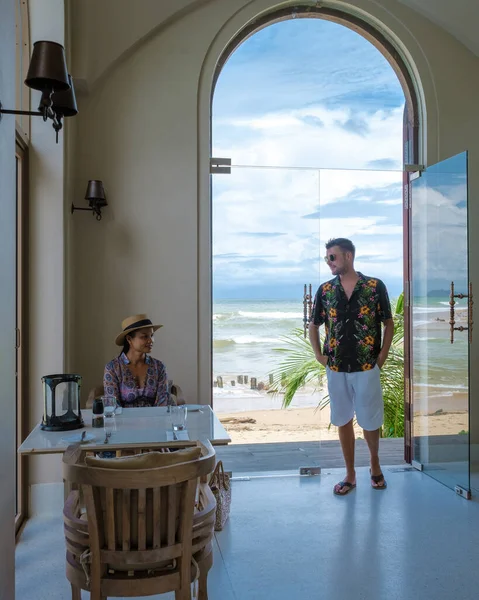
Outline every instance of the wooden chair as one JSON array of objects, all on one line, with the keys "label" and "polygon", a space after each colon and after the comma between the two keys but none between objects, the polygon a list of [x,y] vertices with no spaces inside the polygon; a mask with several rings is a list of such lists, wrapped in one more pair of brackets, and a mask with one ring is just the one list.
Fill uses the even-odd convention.
[{"label": "wooden chair", "polygon": [[64,479],[74,487],[66,500],[64,510],[64,527],[66,546],[66,574],[71,584],[72,600],[81,600],[81,589],[90,591],[91,600],[104,600],[109,597],[129,597],[159,594],[174,590],[176,600],[191,600],[191,582],[198,578],[200,600],[207,600],[207,574],[212,565],[212,544],[216,504],[205,478],[215,467],[215,451],[207,441],[196,445],[202,450],[199,458],[169,466],[139,469],[117,469],[93,467],[85,464],[85,452],[81,446],[72,446],[64,453],[63,464]]}]

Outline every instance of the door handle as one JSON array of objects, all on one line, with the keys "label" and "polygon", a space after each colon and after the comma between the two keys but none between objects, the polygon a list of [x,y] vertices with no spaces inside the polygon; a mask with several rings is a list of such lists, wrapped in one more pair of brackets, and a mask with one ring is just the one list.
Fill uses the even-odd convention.
[{"label": "door handle", "polygon": [[[454,282],[452,280],[450,287],[450,299],[449,303],[450,307],[450,341],[452,345],[454,342],[454,331],[468,331],[468,335],[469,343],[472,343],[473,319],[473,300],[472,283],[469,281],[468,290],[468,294],[455,294]],[[455,298],[461,299],[468,298],[468,325],[455,327]]]}]

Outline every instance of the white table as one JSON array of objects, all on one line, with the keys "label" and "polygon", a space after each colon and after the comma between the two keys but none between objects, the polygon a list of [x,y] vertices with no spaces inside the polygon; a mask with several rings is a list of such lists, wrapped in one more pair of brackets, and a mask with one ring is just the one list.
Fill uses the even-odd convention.
[{"label": "white table", "polygon": [[208,440],[213,445],[226,445],[232,441],[209,405],[190,405],[187,417],[187,432],[178,432],[178,441],[173,440],[171,421],[171,416],[165,407],[129,408],[123,409],[122,414],[109,418],[108,421],[114,421],[112,435],[105,444],[105,431],[101,428],[92,428],[92,410],[82,410],[82,416],[85,423],[85,428],[72,431],[60,432],[50,432],[42,430],[39,424],[32,431],[19,448],[18,453],[25,455],[63,453],[72,442],[65,438],[74,435],[80,435],[84,431],[95,439],[81,445],[86,449],[97,450],[112,450],[134,448],[156,448],[194,445],[197,441]]}]

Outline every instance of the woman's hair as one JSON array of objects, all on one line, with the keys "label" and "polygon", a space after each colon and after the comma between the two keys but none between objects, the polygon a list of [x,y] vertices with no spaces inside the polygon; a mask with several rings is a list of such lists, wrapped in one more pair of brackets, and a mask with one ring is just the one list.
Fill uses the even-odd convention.
[{"label": "woman's hair", "polygon": [[[124,343],[122,351],[122,353],[127,354],[130,348],[130,345],[128,341],[127,340],[127,336],[125,336]],[[127,334],[127,335],[134,338],[137,332],[135,331],[132,332]]]}]

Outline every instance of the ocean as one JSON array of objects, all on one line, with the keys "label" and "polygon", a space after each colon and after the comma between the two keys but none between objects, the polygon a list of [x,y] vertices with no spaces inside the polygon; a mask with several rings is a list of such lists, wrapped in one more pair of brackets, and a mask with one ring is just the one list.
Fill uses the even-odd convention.
[{"label": "ocean", "polygon": [[[244,375],[257,377],[258,381],[268,382],[268,374],[282,361],[282,355],[275,350],[286,346],[282,337],[291,334],[293,329],[303,327],[303,306],[300,300],[217,300],[213,306],[213,368],[214,380],[219,375],[228,378]],[[442,387],[459,390],[467,388],[467,332],[455,332],[455,344],[451,345],[447,311],[449,307],[447,297],[422,299],[415,304],[413,323],[414,375],[415,385]],[[458,314],[465,308],[465,300],[457,304]]]},{"label": "ocean", "polygon": [[281,337],[290,334],[294,328],[303,327],[303,303],[296,300],[222,300],[214,303],[213,308],[213,369],[214,377],[221,375],[248,375],[266,381],[270,372],[280,361],[280,354],[274,350],[285,345]]}]

